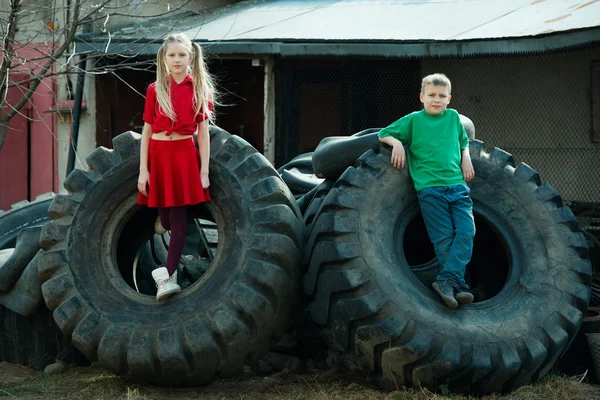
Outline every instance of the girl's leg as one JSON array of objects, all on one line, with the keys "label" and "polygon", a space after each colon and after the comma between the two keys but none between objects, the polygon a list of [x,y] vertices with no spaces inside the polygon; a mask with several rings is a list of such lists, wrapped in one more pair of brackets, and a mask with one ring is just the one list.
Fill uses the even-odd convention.
[{"label": "girl's leg", "polygon": [[[185,244],[187,224],[187,206],[181,207],[171,207],[169,214],[169,223],[171,232],[166,267],[170,277],[176,270]],[[162,220],[162,214],[161,216],[161,222]]]},{"label": "girl's leg", "polygon": [[158,208],[158,211],[160,222],[162,226],[165,230],[169,230],[170,228],[170,209],[172,208]]}]

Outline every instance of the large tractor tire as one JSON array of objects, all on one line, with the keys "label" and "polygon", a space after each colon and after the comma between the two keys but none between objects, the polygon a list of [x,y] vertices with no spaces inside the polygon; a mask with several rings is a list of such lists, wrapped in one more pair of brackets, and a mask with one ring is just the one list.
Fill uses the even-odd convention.
[{"label": "large tractor tire", "polygon": [[48,214],[48,207],[56,194],[49,192],[36,197],[35,201],[30,202],[26,200],[21,201],[12,205],[10,209],[6,210],[0,210],[0,249],[13,248],[15,247],[18,234],[24,229],[30,227],[40,226],[51,220]]},{"label": "large tractor tire", "polygon": [[48,214],[48,208],[55,195],[50,192],[37,197],[35,201],[31,202],[25,200],[12,205],[11,209],[4,211],[0,210],[0,305],[23,316],[30,316],[36,313],[38,308],[43,304],[41,292],[41,284],[37,275],[37,260],[36,255],[40,249],[39,242],[39,237],[42,225],[50,221]]},{"label": "large tractor tire", "polygon": [[70,341],[64,337],[52,319],[51,313],[45,306],[41,292],[41,283],[38,276],[37,259],[36,255],[39,250],[39,236],[42,225],[50,221],[48,209],[55,193],[47,193],[39,196],[32,202],[25,200],[12,205],[9,210],[0,210],[0,254],[5,256],[0,258],[0,361],[26,365],[39,370],[58,359],[68,363],[86,364],[87,360],[73,347]]},{"label": "large tractor tire", "polygon": [[26,317],[0,305],[0,361],[28,366],[38,371],[42,371],[46,366],[59,360],[68,364],[89,365],[89,361],[74,347],[69,339],[64,336],[53,321],[52,314],[46,307],[39,307],[36,312]]},{"label": "large tractor tire", "polygon": [[[320,178],[337,178],[349,167],[364,153],[370,149],[376,150],[379,146],[378,132],[383,128],[370,128],[348,136],[331,136],[323,139],[312,154],[312,168],[316,176]],[[475,128],[473,122],[466,116],[459,114],[461,122],[469,139],[475,139]]]},{"label": "large tractor tire", "polygon": [[159,305],[154,296],[136,292],[127,273],[140,249],[153,237],[156,211],[136,204],[140,135],[130,132],[119,135],[113,141],[114,150],[99,148],[87,158],[90,171],[74,170],[64,182],[69,194],[57,196],[50,206],[51,223],[44,226],[40,241],[45,251],[39,255],[39,272],[45,301],[59,327],[88,358],[116,374],[125,376],[133,381],[172,386],[207,384],[217,377],[227,377],[242,371],[245,360],[256,361],[268,352],[271,338],[282,335],[287,329],[291,308],[297,300],[300,283],[300,258],[303,245],[303,229],[301,217],[293,196],[270,163],[245,141],[218,128],[211,127],[210,189],[212,201],[189,208],[190,217],[215,221],[218,232],[218,249],[207,271],[194,284]]},{"label": "large tractor tire", "polygon": [[321,335],[330,349],[340,352],[348,365],[366,372],[386,388],[394,389],[400,385],[426,387],[436,391],[446,388],[456,392],[485,393],[509,391],[544,376],[566,349],[580,327],[590,298],[591,269],[586,241],[572,213],[550,185],[541,183],[539,175],[523,162],[516,167],[511,155],[497,148],[487,153],[481,141],[472,140],[470,150],[476,175],[470,185],[477,232],[475,237],[473,258],[467,268],[467,279],[475,293],[475,303],[454,310],[446,307],[427,282],[419,279],[415,269],[429,270],[436,260],[421,217],[415,190],[407,169],[396,169],[390,164],[391,148],[383,145],[367,152],[337,180],[314,219],[306,244],[307,271],[304,277],[305,292],[311,298],[309,309],[313,321],[321,327]]}]

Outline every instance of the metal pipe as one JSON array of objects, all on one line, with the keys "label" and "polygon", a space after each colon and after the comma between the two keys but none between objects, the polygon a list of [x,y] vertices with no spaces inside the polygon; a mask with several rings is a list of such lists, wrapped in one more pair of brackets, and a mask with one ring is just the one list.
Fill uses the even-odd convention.
[{"label": "metal pipe", "polygon": [[72,126],[70,138],[70,145],[69,149],[66,176],[68,176],[75,166],[75,162],[76,156],[81,114],[83,97],[84,82],[85,78],[87,57],[83,55],[79,63],[79,70],[77,78],[77,83],[72,120]]}]

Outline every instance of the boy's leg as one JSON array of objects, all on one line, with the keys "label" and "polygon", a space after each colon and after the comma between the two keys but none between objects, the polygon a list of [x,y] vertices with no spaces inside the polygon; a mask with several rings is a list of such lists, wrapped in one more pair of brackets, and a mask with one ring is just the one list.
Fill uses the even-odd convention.
[{"label": "boy's leg", "polygon": [[430,240],[434,246],[434,251],[442,269],[438,275],[438,280],[447,280],[453,277],[443,272],[446,266],[449,253],[452,245],[454,234],[454,227],[450,210],[450,206],[444,195],[447,187],[434,187],[432,188],[424,188],[418,192],[418,198],[423,218]]},{"label": "boy's leg", "polygon": [[446,274],[453,277],[460,285],[465,285],[464,278],[466,267],[470,260],[472,255],[473,243],[475,232],[475,226],[473,212],[473,204],[469,194],[469,189],[461,184],[450,188],[448,192],[448,199],[455,232],[454,233],[454,239],[445,264]]},{"label": "boy's leg", "polygon": [[475,233],[475,227],[472,206],[472,201],[469,194],[470,190],[466,187],[462,185],[458,185],[451,188],[448,194],[448,199],[450,203],[450,208],[455,229],[455,236],[450,251],[448,255],[447,264],[449,272],[458,277],[456,278],[458,285],[455,296],[459,304],[469,304],[473,302],[474,298],[473,294],[469,292],[469,288],[464,279],[466,267],[472,256],[473,240]]},{"label": "boy's leg", "polygon": [[170,218],[169,222],[171,231],[166,267],[170,276],[176,271],[185,243],[187,231],[187,206],[181,207],[172,207],[170,213]]},{"label": "boy's leg", "polygon": [[473,296],[460,288],[465,284],[464,275],[466,263],[460,267],[451,256],[454,245],[459,243],[455,241],[456,232],[452,208],[453,192],[454,187],[435,187],[420,190],[418,194],[424,221],[437,258],[442,268],[432,286],[449,308],[457,308],[459,303],[464,304],[473,302]]},{"label": "boy's leg", "polygon": [[446,187],[435,187],[433,188],[426,188],[419,191],[418,196],[421,209],[426,228],[430,239],[434,246],[434,251],[442,269],[438,275],[437,280],[432,285],[433,289],[438,293],[446,305],[451,308],[455,308],[459,305],[454,295],[457,284],[452,276],[448,276],[442,273],[445,271],[449,252],[453,241],[454,229],[448,201],[445,196]]}]

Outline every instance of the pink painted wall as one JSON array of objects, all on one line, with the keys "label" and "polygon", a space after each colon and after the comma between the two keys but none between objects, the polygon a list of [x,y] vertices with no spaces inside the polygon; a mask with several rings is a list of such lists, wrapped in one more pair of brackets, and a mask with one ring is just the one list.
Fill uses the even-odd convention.
[{"label": "pink painted wall", "polygon": [[[30,179],[29,183],[30,199],[34,199],[37,195],[51,191],[58,192],[58,178],[56,154],[57,150],[57,137],[56,114],[51,112],[43,112],[52,108],[55,101],[57,89],[54,78],[47,78],[41,82],[32,98],[30,117]],[[19,56],[27,59],[38,58],[50,51],[50,46],[39,44],[34,44],[18,50]]]},{"label": "pink painted wall", "polygon": [[[46,111],[53,108],[56,90],[55,78],[47,78],[40,83],[29,104],[24,107],[23,113],[28,117],[29,121],[21,116],[14,117],[10,124],[11,129],[4,145],[0,152],[0,209],[6,209],[13,203],[24,199],[33,200],[39,194],[58,190],[57,151],[57,136],[56,117],[55,113]],[[32,59],[41,57],[50,50],[49,46],[39,43],[34,43],[16,50],[21,59]],[[13,82],[27,75],[31,76],[31,63],[26,63],[10,72]],[[15,88],[10,91],[15,96],[12,100],[13,104],[20,99],[20,88]],[[19,171],[13,168],[16,161],[20,166]]]},{"label": "pink painted wall", "polygon": [[[28,107],[24,107],[19,114],[15,115],[9,122],[9,128],[3,145],[0,151],[0,210],[8,210],[12,204],[22,200],[28,199],[28,181],[29,163],[28,150],[29,146],[28,139],[28,123],[27,119],[29,112]],[[21,97],[20,88],[11,88],[8,90],[7,103],[13,106]],[[26,75],[19,75],[20,79],[26,77]],[[4,112],[7,106],[3,107]]]}]

